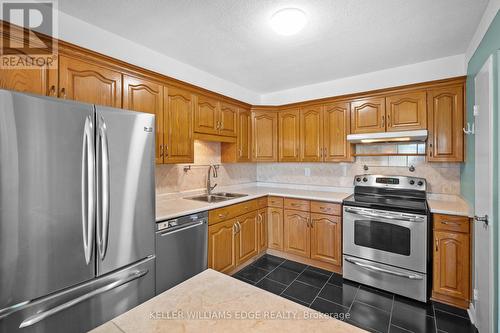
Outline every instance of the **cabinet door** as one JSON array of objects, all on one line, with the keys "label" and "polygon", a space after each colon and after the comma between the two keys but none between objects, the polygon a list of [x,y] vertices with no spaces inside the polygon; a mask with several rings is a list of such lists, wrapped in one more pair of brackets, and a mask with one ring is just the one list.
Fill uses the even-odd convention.
[{"label": "cabinet door", "polygon": [[428,140],[428,153],[427,155],[428,161],[445,162],[462,162],[464,154],[464,133],[462,132],[464,119],[463,84],[459,86],[455,86],[435,89],[428,91],[427,99],[428,105],[428,127],[429,133]]},{"label": "cabinet door", "polygon": [[253,160],[259,162],[276,162],[278,159],[277,149],[278,127],[277,114],[276,112],[260,111],[252,112],[252,118]]},{"label": "cabinet door", "polygon": [[284,210],[284,251],[305,257],[310,257],[310,230],[309,223],[310,217],[309,212],[305,212],[292,210]]},{"label": "cabinet door", "polygon": [[351,102],[351,133],[356,134],[364,133],[383,132],[385,131],[385,98],[368,98],[366,99],[356,100]]},{"label": "cabinet door", "polygon": [[238,115],[238,125],[237,146],[238,162],[249,162],[251,159],[252,134],[251,127],[251,115],[250,111],[240,109]]},{"label": "cabinet door", "polygon": [[269,207],[267,210],[268,235],[268,247],[272,249],[283,250],[283,209],[279,208]]},{"label": "cabinet door", "polygon": [[345,161],[352,161],[352,145],[347,142],[347,136],[350,132],[350,104],[345,102],[341,102],[324,105],[323,118],[324,134],[323,138],[324,154],[324,161],[332,162]]},{"label": "cabinet door", "polygon": [[163,141],[164,136],[163,123],[164,105],[163,86],[160,84],[126,75],[123,76],[123,108],[135,111],[149,113],[155,115],[156,138],[156,163],[163,163],[163,156],[164,152]]},{"label": "cabinet door", "polygon": [[311,213],[311,259],[314,259],[340,266],[342,263],[341,248],[341,219],[339,216]]},{"label": "cabinet door", "polygon": [[200,94],[197,98],[196,108],[194,114],[194,131],[198,133],[211,134],[218,134],[219,128],[219,103],[217,100],[201,95]]},{"label": "cabinet door", "polygon": [[168,87],[164,95],[166,99],[165,105],[164,126],[165,133],[164,140],[164,163],[193,163],[194,159],[193,154],[194,149],[193,130],[193,97],[191,93],[183,89]]},{"label": "cabinet door", "polygon": [[263,208],[258,210],[257,222],[258,228],[258,248],[259,252],[263,252],[267,248],[268,238],[267,210],[266,208]]},{"label": "cabinet door", "polygon": [[121,108],[122,104],[122,74],[113,70],[76,59],[64,56],[59,56],[59,97],[66,98],[82,102],[107,106]]},{"label": "cabinet door", "polygon": [[414,130],[427,129],[427,110],[426,95],[425,90],[421,92],[417,92],[395,95],[386,97],[387,117],[387,132],[396,131]]},{"label": "cabinet door", "polygon": [[45,67],[38,69],[10,69],[0,68],[0,88],[3,89],[11,90],[48,96],[57,96],[57,70],[50,70]]},{"label": "cabinet door", "polygon": [[292,110],[279,111],[279,128],[278,132],[279,138],[279,161],[284,162],[300,161],[299,152],[300,138],[299,115],[299,109],[290,109]]},{"label": "cabinet door", "polygon": [[258,242],[257,211],[254,211],[236,218],[238,228],[235,239],[236,243],[236,264],[237,266],[245,262],[255,256],[258,252]]},{"label": "cabinet door", "polygon": [[300,161],[317,162],[323,160],[323,137],[322,114],[322,106],[310,106],[312,107],[307,107],[300,110]]},{"label": "cabinet door", "polygon": [[465,300],[469,300],[469,290],[470,278],[469,276],[470,266],[469,234],[455,233],[443,231],[434,231],[433,282],[433,292]]},{"label": "cabinet door", "polygon": [[225,136],[230,136],[235,137],[237,133],[237,124],[238,108],[233,105],[225,103],[221,103],[220,114],[220,121],[219,134]]},{"label": "cabinet door", "polygon": [[223,273],[229,272],[236,267],[235,243],[236,221],[233,219],[227,221],[218,223],[214,225],[209,226],[208,233],[208,267]]}]

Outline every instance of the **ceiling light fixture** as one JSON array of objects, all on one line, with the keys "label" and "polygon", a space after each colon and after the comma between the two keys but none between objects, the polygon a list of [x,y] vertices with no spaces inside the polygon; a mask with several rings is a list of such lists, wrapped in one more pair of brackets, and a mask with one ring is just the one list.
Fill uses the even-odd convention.
[{"label": "ceiling light fixture", "polygon": [[297,8],[285,8],[276,12],[271,18],[271,26],[275,32],[281,35],[289,36],[297,33],[304,28],[307,22],[307,18],[305,13],[301,10]]}]

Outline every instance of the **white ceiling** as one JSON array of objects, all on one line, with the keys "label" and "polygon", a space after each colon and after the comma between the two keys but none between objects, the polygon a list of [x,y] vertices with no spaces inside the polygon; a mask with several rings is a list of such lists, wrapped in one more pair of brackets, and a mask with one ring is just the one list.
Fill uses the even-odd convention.
[{"label": "white ceiling", "polygon": [[[59,10],[188,64],[258,93],[267,93],[443,57],[464,53],[473,35],[489,0],[247,0],[134,0],[59,0]],[[287,37],[276,35],[269,25],[269,17],[278,10],[286,7],[298,7],[307,13],[309,22],[299,34]]]}]

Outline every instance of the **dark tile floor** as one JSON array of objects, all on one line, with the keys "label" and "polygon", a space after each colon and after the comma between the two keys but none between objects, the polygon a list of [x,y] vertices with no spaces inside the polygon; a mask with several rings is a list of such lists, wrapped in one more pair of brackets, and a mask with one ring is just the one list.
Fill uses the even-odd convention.
[{"label": "dark tile floor", "polygon": [[255,262],[236,273],[233,277],[321,312],[329,314],[338,319],[372,332],[437,332],[459,333],[466,332],[476,332],[475,327],[471,324],[466,311],[435,302],[422,303],[343,279],[341,275],[270,255],[266,255]]}]

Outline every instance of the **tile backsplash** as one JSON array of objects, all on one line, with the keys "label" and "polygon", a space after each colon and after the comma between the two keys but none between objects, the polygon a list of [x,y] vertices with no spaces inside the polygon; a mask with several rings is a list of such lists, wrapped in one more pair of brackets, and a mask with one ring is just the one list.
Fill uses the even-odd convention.
[{"label": "tile backsplash", "polygon": [[[215,182],[220,186],[246,183],[258,181],[263,182],[340,187],[352,187],[354,175],[366,173],[389,175],[408,175],[426,178],[428,182],[428,190],[433,193],[448,194],[460,194],[460,163],[426,163],[425,156],[359,156],[354,163],[251,163],[221,164],[220,153],[220,143],[211,142],[195,141],[195,161],[190,171],[184,172],[184,165],[157,165],[156,170],[156,194],[165,194],[205,188],[208,164],[219,164],[219,174]],[[358,145],[356,153],[424,153],[420,144],[393,144],[387,145],[381,144],[379,145]],[[414,173],[408,170],[412,164],[415,168]],[[368,172],[363,169],[364,165],[368,166]]]},{"label": "tile backsplash", "polygon": [[[253,163],[221,164],[221,149],[220,143],[215,142],[195,141],[194,150],[195,159],[193,164],[156,165],[156,194],[166,194],[205,188],[208,166],[210,164],[219,164],[218,177],[213,181],[219,185],[217,186],[240,184],[244,183],[255,182],[257,178],[257,165]],[[184,172],[184,166],[191,165],[191,170]]]}]

